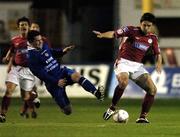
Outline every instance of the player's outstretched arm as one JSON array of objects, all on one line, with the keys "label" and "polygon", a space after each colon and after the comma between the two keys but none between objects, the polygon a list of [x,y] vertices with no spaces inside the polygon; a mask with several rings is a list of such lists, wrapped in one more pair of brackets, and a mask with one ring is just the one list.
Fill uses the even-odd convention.
[{"label": "player's outstretched arm", "polygon": [[162,58],[161,54],[158,54],[156,57],[156,71],[159,73],[161,73],[162,69]]},{"label": "player's outstretched arm", "polygon": [[97,37],[100,38],[110,38],[108,39],[114,38],[114,31],[109,31],[102,33],[98,31],[94,30],[92,31],[95,35],[96,34]]},{"label": "player's outstretched arm", "polygon": [[66,53],[74,49],[75,47],[75,45],[69,45],[71,46],[67,46],[67,47],[63,49],[63,53]]},{"label": "player's outstretched arm", "polygon": [[5,57],[3,57],[2,62],[4,63],[8,63],[10,61],[11,55],[11,49],[9,49],[8,52],[7,52]]}]

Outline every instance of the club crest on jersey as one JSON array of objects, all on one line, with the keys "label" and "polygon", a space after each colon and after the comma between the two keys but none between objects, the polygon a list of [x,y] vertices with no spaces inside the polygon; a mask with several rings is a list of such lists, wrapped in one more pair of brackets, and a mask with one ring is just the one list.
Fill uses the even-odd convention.
[{"label": "club crest on jersey", "polygon": [[149,48],[145,45],[141,43],[137,43],[137,41],[134,45],[134,47],[135,47],[143,51],[147,51],[148,49]]},{"label": "club crest on jersey", "polygon": [[123,32],[123,30],[122,29],[118,29],[117,32],[118,34],[122,34]]},{"label": "club crest on jersey", "polygon": [[153,42],[152,39],[148,39],[148,43],[151,44]]},{"label": "club crest on jersey", "polygon": [[48,57],[50,55],[47,53],[45,53],[45,56]]}]

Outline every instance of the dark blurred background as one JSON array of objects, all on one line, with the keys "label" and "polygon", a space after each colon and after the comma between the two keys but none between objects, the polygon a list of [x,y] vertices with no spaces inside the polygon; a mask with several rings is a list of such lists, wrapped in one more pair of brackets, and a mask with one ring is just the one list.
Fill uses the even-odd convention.
[{"label": "dark blurred background", "polygon": [[50,2],[46,1],[42,6],[42,0],[34,0],[31,9],[31,14],[32,18],[40,24],[43,33],[48,36],[51,41],[53,46],[57,47],[67,45],[71,43],[76,45],[76,49],[72,54],[66,61],[66,63],[96,63],[101,62],[107,63],[112,62],[113,58],[113,40],[104,40],[100,41],[93,35],[92,30],[96,30],[105,31],[114,29],[113,22],[113,0],[106,0],[108,1],[102,0],[95,1],[77,0],[62,0]]},{"label": "dark blurred background", "polygon": [[[9,47],[9,39],[16,33],[12,33],[12,30],[17,30],[15,21],[20,17],[24,15],[28,16],[32,22],[38,23],[41,29],[42,34],[47,37],[54,48],[62,47],[62,48],[70,44],[74,44],[76,47],[72,52],[66,55],[63,59],[62,63],[73,64],[79,64],[106,63],[111,64],[113,62],[118,50],[118,45],[119,41],[111,39],[98,39],[91,31],[96,30],[103,32],[116,29],[121,26],[126,25],[138,25],[141,14],[141,1],[137,0],[134,0],[133,3],[129,0],[128,1],[120,0],[96,0],[98,1],[90,0],[0,0],[0,17],[9,21],[4,23],[0,21],[0,27],[6,25],[8,26],[11,33],[11,36],[7,34],[2,34],[3,30],[0,29],[0,36],[5,36],[0,39],[0,64],[2,59],[2,58],[6,53]],[[180,36],[180,27],[176,27],[180,24],[180,18],[177,12],[177,15],[169,16],[172,14],[170,9],[178,9],[173,1],[169,0],[168,5],[166,1],[160,0],[162,1],[154,1],[154,9],[163,9],[170,12],[164,12],[160,13],[156,12],[158,33],[160,40],[160,44],[165,61],[167,65],[177,66],[179,61],[175,58],[179,58],[180,54],[178,37]],[[144,63],[154,64],[154,57],[153,59],[150,51],[144,59]],[[24,9],[20,7],[21,3],[28,3],[28,8]],[[9,6],[3,7],[3,3],[9,3]]]},{"label": "dark blurred background", "polygon": [[[94,30],[103,31],[113,30],[114,26],[113,21],[113,0],[103,0],[93,1],[87,0],[89,1],[83,0],[51,0],[53,1],[47,0],[16,0],[15,2],[31,2],[31,4],[29,12],[29,16],[32,21],[38,23],[40,26],[42,34],[46,36],[50,41],[53,47],[64,47],[70,44],[74,44],[76,47],[74,51],[67,55],[63,61],[66,63],[109,63],[113,62],[113,51],[114,49],[113,44],[113,40],[101,40],[97,39],[95,35],[91,32]],[[13,0],[0,0],[0,2],[14,2]],[[7,51],[7,49],[3,49],[3,51]]]}]

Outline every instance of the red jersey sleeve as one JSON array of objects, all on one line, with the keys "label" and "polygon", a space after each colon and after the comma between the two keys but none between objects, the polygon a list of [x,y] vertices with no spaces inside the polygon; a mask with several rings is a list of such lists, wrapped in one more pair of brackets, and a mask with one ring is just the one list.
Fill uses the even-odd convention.
[{"label": "red jersey sleeve", "polygon": [[157,36],[153,35],[152,34],[153,46],[153,51],[155,55],[156,55],[160,54],[160,50],[158,42],[158,40]]},{"label": "red jersey sleeve", "polygon": [[132,36],[133,28],[132,26],[126,26],[122,27],[116,30],[115,31],[114,36],[115,34],[115,38],[124,37],[131,37]]}]

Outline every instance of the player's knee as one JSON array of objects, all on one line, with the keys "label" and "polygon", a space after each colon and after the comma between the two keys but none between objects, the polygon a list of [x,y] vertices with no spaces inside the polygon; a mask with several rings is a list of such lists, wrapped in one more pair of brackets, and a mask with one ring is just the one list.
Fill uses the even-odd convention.
[{"label": "player's knee", "polygon": [[128,84],[128,80],[120,80],[119,82],[119,86],[121,89],[125,89],[126,88]]},{"label": "player's knee", "polygon": [[6,94],[5,92],[6,96],[10,97],[11,96],[12,96],[14,89],[12,88],[7,88],[6,90]]},{"label": "player's knee", "polygon": [[80,73],[76,72],[71,75],[71,79],[75,82],[78,82],[81,77]]},{"label": "player's knee", "polygon": [[154,86],[150,88],[149,93],[151,95],[155,96],[157,92],[157,88]]},{"label": "player's knee", "polygon": [[125,89],[128,84],[128,82],[124,81],[120,83],[119,86],[121,89]]},{"label": "player's knee", "polygon": [[118,77],[119,86],[121,89],[125,89],[127,87],[128,83],[128,76],[124,75]]}]

